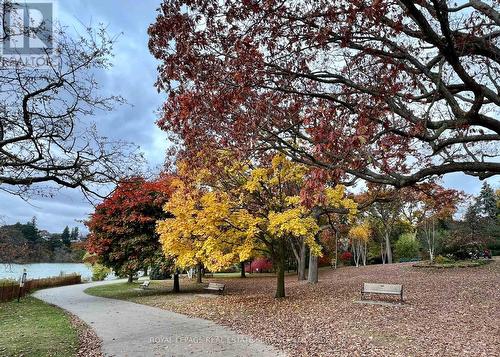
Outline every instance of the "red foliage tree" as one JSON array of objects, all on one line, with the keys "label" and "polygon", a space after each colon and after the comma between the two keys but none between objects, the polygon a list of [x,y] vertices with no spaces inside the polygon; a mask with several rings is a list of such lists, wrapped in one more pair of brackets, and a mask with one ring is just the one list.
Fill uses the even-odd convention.
[{"label": "red foliage tree", "polygon": [[401,187],[411,185],[437,175],[460,171],[484,178],[500,173],[495,144],[500,138],[500,122],[494,114],[500,104],[499,87],[500,69],[498,40],[499,13],[494,1],[470,1],[455,8],[445,0],[301,1],[239,1],[165,0],[156,21],[149,29],[151,53],[161,62],[157,87],[169,94],[159,126],[181,139],[185,155],[193,159],[201,149],[210,154],[214,148],[229,147],[242,153],[278,150],[297,160],[317,168],[313,180],[357,177],[373,182]]},{"label": "red foliage tree", "polygon": [[344,251],[346,252],[341,253],[339,259],[346,264],[350,263],[352,260],[353,256],[351,252],[347,251]]},{"label": "red foliage tree", "polygon": [[107,266],[112,268],[121,275],[128,275],[130,280],[134,273],[151,265],[156,255],[160,250],[160,245],[155,230],[156,220],[166,217],[162,208],[171,195],[170,181],[171,177],[166,176],[154,181],[148,181],[140,177],[135,177],[121,182],[111,196],[98,205],[86,224],[90,232],[86,242],[87,250],[98,255],[100,262]]},{"label": "red foliage tree", "polygon": [[272,261],[266,258],[258,258],[248,263],[247,262],[245,269],[247,273],[252,273],[256,272],[260,273],[267,272],[271,272],[273,269],[273,265]]}]

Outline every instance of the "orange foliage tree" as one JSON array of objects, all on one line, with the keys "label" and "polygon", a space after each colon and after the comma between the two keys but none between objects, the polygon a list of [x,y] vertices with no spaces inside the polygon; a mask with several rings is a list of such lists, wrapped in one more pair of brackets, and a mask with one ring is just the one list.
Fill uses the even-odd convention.
[{"label": "orange foliage tree", "polygon": [[169,215],[161,209],[171,195],[171,176],[163,176],[156,180],[149,181],[141,177],[135,177],[121,182],[113,193],[100,204],[96,208],[85,223],[90,232],[86,246],[88,251],[97,255],[101,263],[111,268],[119,274],[128,276],[130,281],[135,273],[151,265],[156,255],[160,250],[160,245],[155,230],[156,221]]}]

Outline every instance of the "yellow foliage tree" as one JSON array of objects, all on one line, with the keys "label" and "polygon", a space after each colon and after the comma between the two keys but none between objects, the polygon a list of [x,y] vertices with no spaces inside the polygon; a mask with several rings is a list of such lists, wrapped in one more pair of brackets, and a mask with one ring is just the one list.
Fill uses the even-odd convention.
[{"label": "yellow foliage tree", "polygon": [[303,240],[313,254],[321,255],[321,246],[314,240],[319,228],[315,220],[301,203],[297,188],[301,185],[307,170],[304,166],[292,162],[281,155],[276,155],[268,165],[256,167],[236,161],[217,170],[217,178],[206,171],[201,180],[199,173],[195,181],[178,180],[176,189],[170,200],[163,208],[174,216],[159,222],[157,228],[165,254],[175,258],[177,266],[184,267],[200,263],[214,271],[222,269],[238,261],[248,260],[255,252],[262,252],[271,258],[278,274],[276,297],[285,297],[284,277],[286,244],[293,237]]},{"label": "yellow foliage tree", "polygon": [[245,210],[236,209],[226,193],[204,190],[185,183],[181,180],[175,180],[176,188],[169,202],[165,205],[164,210],[170,213],[173,217],[157,222],[157,228],[165,255],[174,258],[178,268],[186,268],[201,264],[212,271],[217,271],[225,268],[238,261],[248,260],[252,255],[254,247],[255,222]]},{"label": "yellow foliage tree", "polygon": [[354,226],[349,230],[349,236],[351,240],[351,245],[356,266],[358,267],[361,260],[363,265],[366,265],[367,245],[372,233],[369,223],[366,220]]},{"label": "yellow foliage tree", "polygon": [[[320,226],[320,231],[333,231],[335,239],[335,267],[337,262],[338,229],[337,225],[342,221],[346,223],[353,221],[358,213],[357,204],[352,198],[348,197],[345,186],[341,185],[337,185],[333,187],[327,187],[319,191],[321,199],[318,202],[312,209],[312,213]],[[308,281],[315,284],[318,280],[318,260],[316,255],[310,255],[309,260],[309,272]]]}]

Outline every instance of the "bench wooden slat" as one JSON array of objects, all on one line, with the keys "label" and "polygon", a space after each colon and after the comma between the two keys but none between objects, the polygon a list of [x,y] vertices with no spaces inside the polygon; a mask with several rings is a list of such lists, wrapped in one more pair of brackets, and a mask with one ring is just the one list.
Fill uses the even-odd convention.
[{"label": "bench wooden slat", "polygon": [[225,284],[220,283],[216,283],[211,282],[208,286],[203,289],[207,290],[218,291],[221,293],[223,293],[225,289]]},{"label": "bench wooden slat", "polygon": [[209,285],[207,286],[212,287],[224,287],[225,285],[226,284],[218,283],[209,283]]},{"label": "bench wooden slat", "polygon": [[361,293],[363,298],[365,293],[374,294],[398,295],[400,296],[401,301],[403,301],[403,286],[399,284],[391,284],[369,283],[363,283],[363,287]]},{"label": "bench wooden slat", "polygon": [[400,294],[402,289],[402,285],[390,284],[380,284],[368,283],[364,283],[364,287],[363,288],[364,292],[382,293],[393,294]]}]

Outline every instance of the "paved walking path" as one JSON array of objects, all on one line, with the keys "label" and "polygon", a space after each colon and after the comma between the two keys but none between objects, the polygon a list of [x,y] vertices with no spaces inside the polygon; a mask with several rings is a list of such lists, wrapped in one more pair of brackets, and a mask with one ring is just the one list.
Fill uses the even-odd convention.
[{"label": "paved walking path", "polygon": [[34,293],[35,297],[60,307],[76,315],[94,329],[103,342],[102,347],[103,353],[107,356],[125,357],[172,356],[197,356],[232,357],[245,356],[274,357],[282,355],[272,348],[243,335],[238,334],[226,328],[207,320],[192,318],[179,314],[156,308],[125,301],[104,298],[87,295],[83,291],[88,287],[111,282],[97,282],[40,290]]}]

